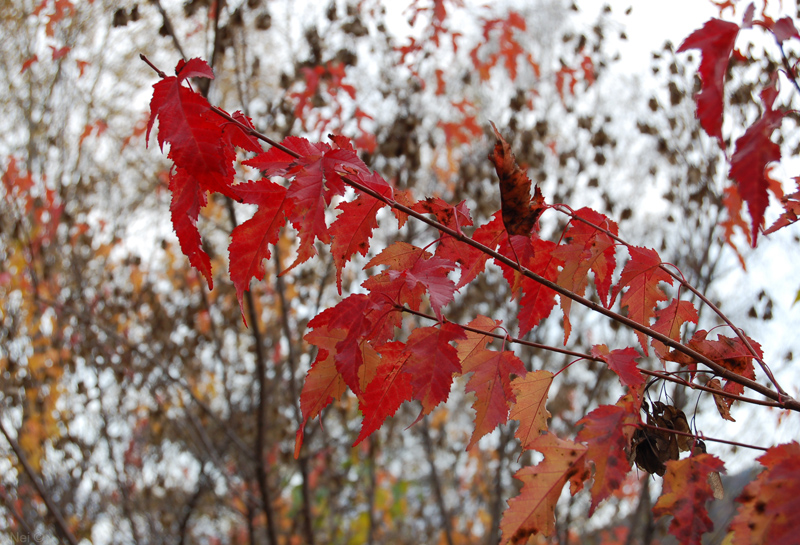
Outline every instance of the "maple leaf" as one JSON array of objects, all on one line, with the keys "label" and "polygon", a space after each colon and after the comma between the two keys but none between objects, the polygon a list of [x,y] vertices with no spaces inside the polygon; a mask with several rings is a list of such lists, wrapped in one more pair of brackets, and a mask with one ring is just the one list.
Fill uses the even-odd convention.
[{"label": "maple leaf", "polygon": [[[680,330],[682,325],[687,322],[698,324],[698,316],[697,311],[691,302],[677,299],[673,299],[666,308],[655,311],[655,323],[650,327],[655,331],[659,332],[676,341],[680,342],[681,338]],[[662,342],[652,339],[651,344],[657,356],[662,359],[666,359],[669,350]]]},{"label": "maple leaf", "polygon": [[502,212],[503,222],[509,235],[520,235],[528,237],[534,228],[537,221],[545,207],[544,198],[537,184],[534,195],[530,196],[531,186],[531,181],[517,163],[509,144],[505,140],[492,122],[492,127],[497,138],[497,142],[489,158],[495,166],[500,181]]},{"label": "maple leaf", "polygon": [[346,189],[340,173],[345,171],[360,175],[369,176],[369,170],[356,154],[347,138],[331,135],[334,146],[324,143],[312,143],[303,138],[287,137],[280,144],[301,156],[296,158],[281,150],[273,148],[243,163],[262,170],[266,176],[276,175],[286,177],[292,180],[287,190],[287,198],[291,204],[288,219],[300,235],[300,239],[297,258],[287,271],[317,255],[313,243],[317,239],[326,244],[331,243],[331,236],[326,220],[326,210],[334,196],[342,196]]},{"label": "maple leaf", "polygon": [[[787,195],[781,200],[785,210],[783,214],[779,217],[771,227],[764,231],[765,234],[770,234],[780,229],[796,222],[800,219],[800,184],[798,184],[798,190],[794,193]],[[797,183],[799,178],[794,178]]]},{"label": "maple leaf", "polygon": [[213,79],[213,74],[205,61],[196,58],[185,62],[181,59],[176,68],[177,76],[167,77],[154,84],[146,136],[147,140],[157,117],[159,121],[158,142],[162,151],[166,143],[170,144],[169,158],[189,176],[197,181],[202,190],[221,193],[236,200],[238,196],[231,186],[233,182],[235,153],[233,148],[223,136],[220,117],[213,114],[207,99],[182,84],[185,79],[191,77],[203,77]]},{"label": "maple leaf", "polygon": [[[400,304],[401,291],[409,294],[411,299],[411,308],[419,309],[419,299],[424,289],[428,291],[430,304],[439,319],[442,319],[441,308],[454,299],[455,285],[448,277],[448,273],[456,268],[455,263],[447,259],[433,256],[425,250],[404,242],[396,242],[385,249],[371,260],[364,268],[366,269],[378,265],[389,265],[389,270],[385,272],[387,281],[381,290]],[[371,290],[378,287],[378,280],[366,281],[364,286]],[[395,293],[390,293],[390,289]]]},{"label": "maple leaf", "polygon": [[[359,193],[357,197],[352,201],[340,203],[336,208],[342,212],[329,228],[334,238],[331,247],[331,251],[336,269],[337,287],[340,295],[342,292],[342,271],[347,261],[357,252],[363,256],[367,254],[373,230],[378,226],[376,217],[379,210],[387,205],[382,201],[365,193]],[[392,198],[392,188],[377,172],[366,176],[358,172],[354,179],[385,197]]]},{"label": "maple leaf", "polygon": [[520,423],[514,435],[520,440],[523,449],[532,449],[534,443],[543,431],[547,430],[547,421],[551,415],[546,408],[547,396],[554,377],[553,373],[545,370],[537,370],[515,378],[511,383],[512,390],[516,398],[516,402],[511,410],[510,417]]},{"label": "maple leaf", "polygon": [[[535,327],[552,312],[556,302],[556,292],[535,280],[523,275],[502,263],[499,263],[504,276],[511,287],[513,297],[517,297],[518,291],[523,290],[520,299],[518,316],[520,331],[520,335],[525,335]],[[517,235],[501,238],[499,251],[504,255],[518,258],[520,264],[529,270],[552,281],[556,280],[558,273],[558,267],[564,263],[553,253],[556,246],[554,242],[541,239],[534,233],[530,238]]]},{"label": "maple leaf", "polygon": [[[628,318],[646,326],[650,326],[650,320],[655,314],[656,304],[668,298],[658,284],[662,282],[672,285],[672,278],[667,272],[660,268],[661,262],[660,258],[654,250],[651,249],[629,246],[630,258],[623,270],[618,284],[615,286],[612,301],[624,287],[628,287],[621,300],[621,307],[628,307]],[[648,356],[647,338],[643,333],[637,332],[644,354]]]},{"label": "maple leaf", "polygon": [[681,544],[692,545],[700,545],[702,534],[713,529],[713,524],[708,515],[705,504],[715,496],[709,482],[709,474],[724,472],[724,462],[709,454],[699,454],[680,460],[673,460],[666,462],[667,471],[664,480],[664,492],[652,509],[655,516],[669,515],[673,517],[669,527],[670,532]]},{"label": "maple leaf", "polygon": [[460,374],[462,370],[456,349],[449,343],[456,340],[466,338],[464,331],[461,327],[451,323],[444,323],[437,327],[416,328],[409,336],[406,345],[406,350],[409,356],[406,366],[407,372],[411,374],[411,384],[414,398],[422,402],[422,411],[415,422],[431,412],[438,404],[448,399],[454,374]]},{"label": "maple leaf", "polygon": [[610,351],[606,345],[602,344],[593,346],[591,350],[591,355],[606,362],[610,369],[617,374],[621,384],[635,390],[639,386],[645,383],[646,379],[639,370],[635,360],[641,356],[638,351],[631,347]]},{"label": "maple leaf", "polygon": [[213,74],[208,64],[198,58],[185,62],[181,60],[176,67],[177,76],[167,77],[154,84],[146,135],[147,141],[155,121],[160,120],[157,139],[162,152],[165,144],[170,146],[168,156],[174,163],[169,185],[172,194],[171,211],[173,226],[178,237],[182,251],[207,280],[209,288],[213,288],[210,259],[202,248],[202,241],[196,226],[200,209],[206,205],[208,191],[221,193],[236,200],[241,200],[233,184],[235,151],[230,141],[224,137],[221,122],[222,118],[211,112],[210,106],[205,98],[182,84],[185,79],[191,77],[213,78]]},{"label": "maple leaf", "polygon": [[747,204],[752,223],[752,246],[756,247],[759,228],[764,226],[764,213],[769,203],[768,190],[770,182],[766,169],[770,162],[779,161],[781,157],[780,146],[771,140],[772,132],[781,125],[785,112],[771,109],[777,95],[776,80],[772,85],[762,91],[761,97],[765,110],[761,118],[748,128],[743,135],[736,140],[734,153],[731,159],[729,176],[736,181],[739,194]]},{"label": "maple leaf", "polygon": [[403,402],[412,399],[413,391],[411,383],[412,376],[405,368],[411,354],[406,351],[406,344],[399,342],[392,342],[379,346],[378,351],[382,357],[376,375],[364,390],[359,400],[359,406],[363,414],[361,431],[353,446],[357,445],[372,433],[381,427],[386,418],[394,415]]},{"label": "maple leaf", "polygon": [[[434,255],[459,263],[460,277],[455,289],[460,290],[464,286],[469,284],[485,270],[486,263],[490,257],[486,252],[450,237],[441,240]],[[472,239],[494,250],[507,236],[505,229],[502,222],[501,212],[499,211],[493,215],[491,220],[477,228],[473,233]]]},{"label": "maple leaf", "polygon": [[[463,374],[472,373],[464,390],[475,393],[476,400],[472,407],[476,410],[475,427],[466,450],[469,450],[485,435],[508,420],[509,404],[517,401],[511,386],[511,374],[523,377],[526,373],[525,365],[512,351],[499,351],[485,349],[490,337],[466,330],[466,339],[456,342],[456,348],[461,364]],[[468,325],[474,328],[490,332],[502,323],[480,315]]]},{"label": "maple leaf", "polygon": [[630,446],[631,438],[635,429],[635,425],[639,420],[639,410],[629,394],[615,405],[602,405],[577,422],[584,426],[576,436],[576,441],[587,443],[587,459],[593,463],[595,469],[594,480],[591,490],[592,500],[588,515],[591,516],[600,502],[619,489],[631,467],[626,451]]},{"label": "maple leaf", "polygon": [[793,442],[772,447],[757,460],[766,468],[753,481],[748,484],[736,501],[741,504],[730,528],[734,532],[733,545],[746,545],[776,543],[795,545],[799,543],[798,528],[800,508],[800,444]]},{"label": "maple leaf", "polygon": [[699,49],[701,53],[701,59],[699,71],[702,82],[702,88],[696,97],[697,107],[697,116],[703,128],[709,136],[717,138],[721,147],[726,148],[721,132],[723,113],[723,91],[725,74],[729,61],[740,27],[734,23],[726,22],[712,17],[702,28],[695,31],[687,37],[678,49],[678,53],[692,49]]},{"label": "maple leaf", "polygon": [[[352,294],[330,309],[333,313],[319,315],[313,320],[309,322],[308,327],[314,327],[324,324],[333,329],[337,328],[344,329],[347,333],[344,339],[337,344],[335,359],[337,368],[348,386],[357,396],[361,396],[361,382],[359,378],[359,372],[364,361],[362,344],[368,340],[368,335],[374,330],[369,311],[373,305],[369,297],[363,294]],[[324,321],[316,320],[325,315]]]},{"label": "maple leaf", "polygon": [[[317,356],[306,376],[300,397],[300,404],[303,420],[297,432],[295,447],[295,459],[299,456],[303,440],[305,426],[310,419],[315,417],[328,405],[340,397],[346,390],[347,386],[336,366],[335,357],[337,345],[345,339],[346,331],[342,329],[329,329],[326,322],[329,317],[324,316],[328,311],[324,311],[308,324],[315,329],[305,335],[304,339],[311,344],[318,347]],[[322,316],[314,325],[310,324]]]},{"label": "maple leaf", "polygon": [[[732,338],[719,335],[716,341],[707,340],[708,331],[699,329],[687,344],[688,347],[702,354],[721,366],[739,375],[755,381],[753,362],[754,357],[763,358],[763,353],[759,344],[746,336],[747,341],[753,348],[755,355],[751,352],[739,337]],[[671,351],[666,359],[689,366],[692,371],[696,363],[693,359],[676,351]],[[732,381],[726,381],[723,390],[740,396],[744,391],[744,386]]]},{"label": "maple leaf", "polygon": [[[614,239],[606,233],[595,228],[576,218],[582,218],[607,230],[614,235],[618,235],[618,226],[605,216],[589,208],[582,208],[574,213],[564,237],[568,241],[553,250],[552,255],[564,263],[556,281],[559,285],[582,297],[588,284],[588,271],[594,272],[595,283],[601,302],[607,309],[610,305],[608,298],[614,270],[616,266],[615,245]],[[568,340],[571,329],[569,317],[572,299],[562,296],[561,303],[564,315],[564,344]]]},{"label": "maple leaf", "polygon": [[570,480],[575,485],[585,480],[588,475],[585,463],[586,446],[570,441],[561,439],[549,433],[537,437],[530,447],[544,454],[544,460],[537,465],[524,467],[515,473],[515,477],[523,483],[519,495],[509,500],[501,522],[502,536],[501,545],[527,543],[529,537],[534,535],[551,536],[555,530],[555,507],[564,485]]},{"label": "maple leaf", "polygon": [[231,235],[231,242],[229,246],[229,262],[230,278],[234,285],[244,321],[243,292],[249,289],[250,278],[263,279],[266,273],[263,262],[271,256],[269,245],[277,243],[280,231],[286,222],[286,188],[264,179],[258,182],[237,185],[237,192],[245,203],[258,205],[258,209],[252,218],[234,228]]},{"label": "maple leaf", "polygon": [[199,216],[200,209],[207,204],[206,192],[200,188],[199,183],[182,169],[178,168],[170,175],[169,188],[172,193],[170,208],[173,227],[177,235],[182,252],[187,256],[191,265],[200,272],[206,279],[210,289],[213,289],[213,282],[210,259],[207,253],[203,250],[201,236],[196,224]]}]

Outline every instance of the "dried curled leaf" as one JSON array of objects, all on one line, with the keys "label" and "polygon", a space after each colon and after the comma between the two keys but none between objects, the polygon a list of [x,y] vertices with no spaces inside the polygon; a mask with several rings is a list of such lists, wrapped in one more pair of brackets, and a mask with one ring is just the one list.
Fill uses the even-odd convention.
[{"label": "dried curled leaf", "polygon": [[544,198],[537,184],[535,188],[534,197],[530,196],[531,180],[519,166],[509,144],[503,138],[492,122],[492,127],[497,138],[497,142],[489,158],[494,164],[500,180],[501,198],[503,222],[508,235],[516,235],[529,236],[545,207]]}]

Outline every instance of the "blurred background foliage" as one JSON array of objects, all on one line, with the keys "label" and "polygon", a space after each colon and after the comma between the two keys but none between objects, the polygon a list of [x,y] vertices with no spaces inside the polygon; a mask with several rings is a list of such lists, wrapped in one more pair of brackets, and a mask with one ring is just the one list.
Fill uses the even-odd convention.
[{"label": "blurred background foliage", "polygon": [[[297,461],[293,457],[303,376],[316,355],[303,340],[308,320],[338,300],[328,251],[284,276],[275,275],[293,262],[294,239],[282,237],[265,280],[251,284],[252,326],[246,329],[227,272],[228,235],[253,209],[213,196],[199,223],[215,268],[214,291],[209,291],[181,253],[169,221],[168,163],[153,140],[147,148],[144,136],[154,72],[137,58],[142,53],[166,72],[181,58],[204,57],[213,68],[217,79],[192,82],[214,104],[250,115],[257,129],[278,140],[290,134],[323,141],[330,132],[351,137],[368,165],[416,197],[437,196],[453,204],[465,199],[478,226],[499,208],[499,190],[487,154],[492,143],[488,120],[495,122],[549,202],[593,207],[618,221],[624,239],[654,249],[739,321],[767,333],[775,323],[790,324],[790,300],[774,296],[775,282],[741,272],[762,260],[748,251],[747,218],[729,217],[726,156],[695,122],[693,94],[699,88],[691,55],[676,55],[670,42],[653,54],[649,73],[628,75],[616,65],[626,38],[626,13],[599,4],[551,0],[492,2],[445,0],[426,2],[244,0],[132,1],[8,0],[1,3],[0,230],[0,526],[11,541],[42,536],[48,544],[62,538],[54,511],[75,538],[100,543],[448,543],[496,543],[505,501],[516,492],[513,472],[533,457],[520,454],[512,421],[466,452],[474,411],[460,381],[447,404],[407,431],[417,409],[406,406],[369,440],[351,449],[361,423],[355,399],[347,396],[306,427],[306,445]],[[637,471],[589,523],[584,519],[588,497],[565,498],[558,511],[559,543],[647,543],[663,534],[648,506],[660,483]],[[615,400],[622,390],[610,371],[584,361],[563,372],[550,393],[551,429],[574,434],[574,422],[599,404]],[[514,334],[517,303],[497,269],[492,267],[447,307],[447,319],[464,324],[480,313],[500,320]],[[729,142],[758,114],[757,92],[773,62],[753,44],[750,59],[733,65],[726,114],[731,121]],[[423,247],[438,235],[412,223],[398,231],[388,214],[375,235],[371,255],[347,265],[343,292],[358,291],[369,257],[398,237]],[[618,348],[633,343],[633,333],[573,308],[571,349],[585,351],[599,341]],[[797,340],[779,331],[763,340],[775,368],[791,361]],[[568,363],[562,356],[526,349],[516,351],[530,369],[558,370]],[[555,345],[564,342],[558,311],[527,338]],[[714,410],[707,400],[663,390],[699,418]],[[795,117],[789,116],[781,131],[785,155],[796,155]],[[542,219],[542,234],[557,239],[565,223],[555,213]],[[782,253],[797,254],[797,236],[779,238]],[[701,327],[718,325],[711,316],[701,316]],[[258,176],[244,168],[239,180]]]}]

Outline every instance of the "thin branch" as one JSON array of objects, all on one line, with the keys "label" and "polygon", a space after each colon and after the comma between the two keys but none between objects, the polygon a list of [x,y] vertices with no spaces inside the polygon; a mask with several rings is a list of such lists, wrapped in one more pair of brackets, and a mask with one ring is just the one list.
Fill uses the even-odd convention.
[{"label": "thin branch", "polygon": [[[638,370],[644,374],[685,386],[697,390],[708,392],[718,396],[747,403],[777,408],[783,408],[779,402],[762,400],[738,395],[691,382],[676,376],[672,373],[653,371],[637,367]],[[507,342],[567,355],[573,357],[601,363],[605,363],[604,359],[595,357],[589,354],[568,350],[562,348],[529,341],[483,330],[469,326],[447,321],[466,330]],[[404,306],[397,305],[398,310],[437,322],[439,321],[436,316],[423,313]]]},{"label": "thin branch", "polygon": [[768,451],[768,448],[732,441],[721,439],[713,438],[672,429],[655,426],[643,423],[636,424],[623,424],[637,427],[679,435],[691,438],[698,440],[716,442],[755,450]]},{"label": "thin branch", "polygon": [[[257,381],[259,393],[257,413],[257,431],[254,452],[257,479],[262,502],[267,521],[267,534],[270,545],[278,545],[276,530],[276,520],[272,505],[265,459],[266,439],[266,413],[269,403],[267,390],[266,375],[267,371],[266,360],[263,349],[263,340],[259,325],[259,317],[256,311],[254,298],[250,290],[244,293],[253,338],[255,353]],[[238,225],[232,199],[225,199],[233,229]]]},{"label": "thin branch", "polygon": [[432,442],[429,431],[428,417],[423,417],[423,423],[420,428],[426,455],[427,462],[430,469],[430,479],[433,490],[434,498],[438,507],[441,520],[442,530],[444,534],[447,545],[454,545],[452,533],[451,523],[449,514],[445,504],[440,481],[435,463],[435,459]]},{"label": "thin branch", "polygon": [[57,531],[72,545],[78,545],[78,541],[71,532],[63,516],[58,508],[41,482],[36,472],[30,463],[24,451],[15,439],[9,434],[0,417],[0,431],[3,434],[22,465],[25,472],[34,485],[39,495],[43,500],[49,512],[55,521]]}]

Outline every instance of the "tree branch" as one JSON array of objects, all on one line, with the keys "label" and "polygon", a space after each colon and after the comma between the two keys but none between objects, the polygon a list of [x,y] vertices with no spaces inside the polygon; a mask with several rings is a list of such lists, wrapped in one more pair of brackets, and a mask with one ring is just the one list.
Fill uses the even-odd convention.
[{"label": "tree branch", "polygon": [[49,512],[53,518],[56,524],[56,530],[72,545],[78,545],[78,541],[71,532],[63,516],[58,508],[41,482],[35,470],[30,464],[24,451],[18,443],[7,431],[0,416],[0,430],[10,445],[15,454],[22,465],[24,470],[28,477],[34,485],[39,495],[43,500]]}]

